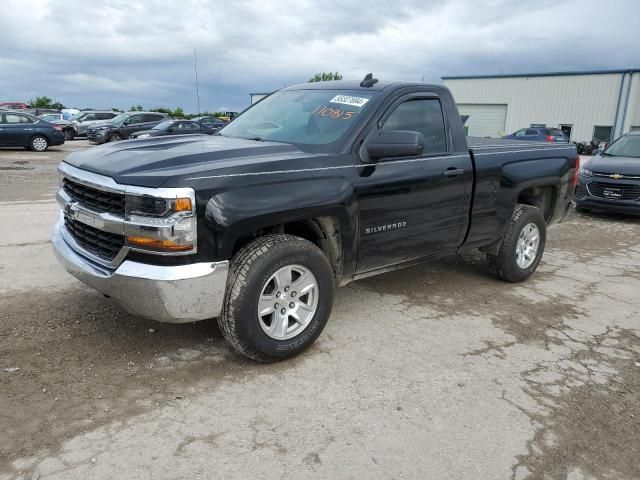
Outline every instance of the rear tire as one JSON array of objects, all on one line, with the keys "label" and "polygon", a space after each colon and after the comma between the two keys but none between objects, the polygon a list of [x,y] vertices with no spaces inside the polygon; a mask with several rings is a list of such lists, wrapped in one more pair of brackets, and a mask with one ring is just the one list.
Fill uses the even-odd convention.
[{"label": "rear tire", "polygon": [[33,151],[38,152],[42,152],[46,151],[49,145],[47,138],[41,135],[34,135],[30,140],[29,144],[29,148]]},{"label": "rear tire", "polygon": [[256,239],[237,253],[232,259],[222,313],[218,320],[221,331],[228,342],[240,353],[254,360],[262,362],[272,362],[292,357],[300,353],[313,344],[324,328],[331,313],[335,284],[331,266],[323,252],[314,244],[304,239],[290,235],[269,235]]},{"label": "rear tire", "polygon": [[490,272],[497,278],[510,282],[521,282],[530,277],[537,268],[542,257],[546,241],[546,222],[540,210],[533,206],[522,204],[517,204],[514,210],[506,231],[502,238],[496,255],[487,255]]},{"label": "rear tire", "polygon": [[108,141],[110,142],[114,142],[123,140],[123,138],[121,134],[116,132],[109,134]]},{"label": "rear tire", "polygon": [[68,129],[64,131],[65,142],[66,141],[70,141],[74,140],[75,136],[75,133],[73,129]]}]

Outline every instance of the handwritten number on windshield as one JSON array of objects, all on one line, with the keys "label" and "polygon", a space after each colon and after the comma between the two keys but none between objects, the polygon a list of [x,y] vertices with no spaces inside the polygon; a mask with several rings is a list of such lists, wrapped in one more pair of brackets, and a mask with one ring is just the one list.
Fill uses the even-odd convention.
[{"label": "handwritten number on windshield", "polygon": [[330,108],[326,106],[318,106],[311,114],[312,116],[316,116],[333,119],[344,120],[349,120],[353,117],[356,112]]}]

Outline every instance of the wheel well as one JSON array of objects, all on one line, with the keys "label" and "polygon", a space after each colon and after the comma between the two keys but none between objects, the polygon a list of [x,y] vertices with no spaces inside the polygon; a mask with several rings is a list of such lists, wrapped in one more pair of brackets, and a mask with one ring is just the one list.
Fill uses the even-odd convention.
[{"label": "wheel well", "polygon": [[289,222],[262,228],[238,239],[235,243],[232,254],[234,255],[242,248],[258,237],[269,234],[288,234],[303,238],[313,243],[323,251],[331,264],[336,278],[340,277],[343,271],[342,254],[342,244],[339,223],[334,217],[317,217],[309,219]]},{"label": "wheel well", "polygon": [[517,199],[517,202],[537,207],[542,213],[547,223],[552,217],[556,200],[556,188],[552,186],[534,186],[521,191]]}]

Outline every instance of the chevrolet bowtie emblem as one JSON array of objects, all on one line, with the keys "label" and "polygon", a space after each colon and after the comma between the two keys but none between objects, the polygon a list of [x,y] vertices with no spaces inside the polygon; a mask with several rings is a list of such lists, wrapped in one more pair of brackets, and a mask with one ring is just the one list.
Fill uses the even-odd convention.
[{"label": "chevrolet bowtie emblem", "polygon": [[616,179],[619,179],[624,178],[624,175],[619,174],[615,173],[617,174],[612,174],[611,173],[610,178]]},{"label": "chevrolet bowtie emblem", "polygon": [[79,213],[78,203],[76,202],[70,202],[65,205],[65,206],[64,210],[67,217],[71,219],[77,219],[77,217]]}]

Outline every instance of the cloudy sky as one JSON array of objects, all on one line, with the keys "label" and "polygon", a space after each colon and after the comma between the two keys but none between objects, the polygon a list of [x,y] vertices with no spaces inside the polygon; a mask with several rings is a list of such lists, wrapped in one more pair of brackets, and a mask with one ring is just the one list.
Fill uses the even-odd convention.
[{"label": "cloudy sky", "polygon": [[249,102],[249,92],[264,92],[305,81],[316,72],[338,70],[347,79],[359,79],[370,70],[380,79],[440,81],[442,75],[531,72],[640,67],[640,2],[636,0],[536,0],[527,2],[507,0],[466,1],[448,0],[370,0],[364,1],[314,0],[135,0],[4,0],[0,1],[0,101],[23,101],[45,94],[69,106],[107,108],[142,104],[145,108],[181,106],[187,113],[196,111],[192,50],[197,49],[201,110],[242,110]]}]

